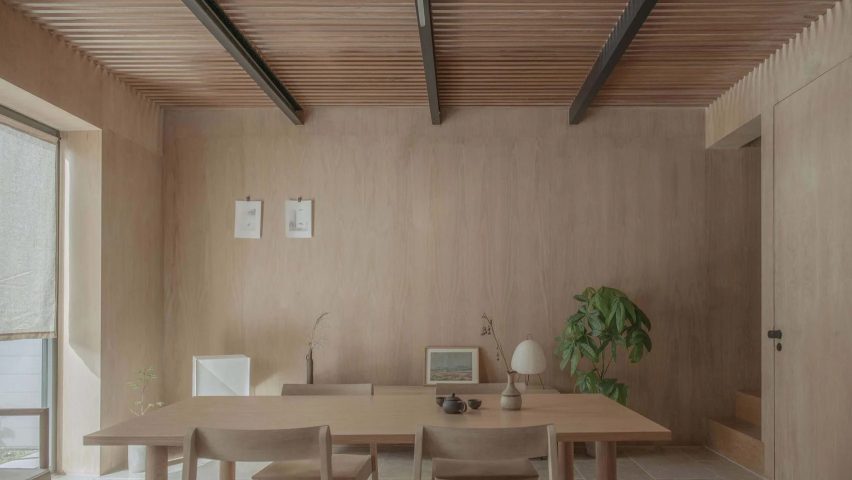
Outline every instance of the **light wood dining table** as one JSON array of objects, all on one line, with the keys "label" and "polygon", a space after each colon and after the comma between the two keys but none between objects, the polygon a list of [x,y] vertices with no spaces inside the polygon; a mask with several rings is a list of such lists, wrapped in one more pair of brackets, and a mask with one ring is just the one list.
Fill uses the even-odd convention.
[{"label": "light wood dining table", "polygon": [[[509,412],[500,408],[499,395],[481,395],[482,407],[455,415],[446,414],[436,405],[434,397],[429,395],[317,396],[192,397],[114,425],[84,437],[84,445],[147,445],[146,480],[167,480],[167,448],[181,446],[187,429],[197,426],[244,429],[275,429],[330,425],[334,444],[413,444],[417,425],[430,425],[475,428],[529,426],[551,424],[555,425],[559,447],[560,479],[573,480],[573,442],[596,442],[598,480],[616,480],[616,442],[668,441],[672,435],[668,429],[601,395],[562,394],[558,395],[524,395],[522,410]],[[224,461],[220,468],[220,480],[233,480],[234,466]]]}]

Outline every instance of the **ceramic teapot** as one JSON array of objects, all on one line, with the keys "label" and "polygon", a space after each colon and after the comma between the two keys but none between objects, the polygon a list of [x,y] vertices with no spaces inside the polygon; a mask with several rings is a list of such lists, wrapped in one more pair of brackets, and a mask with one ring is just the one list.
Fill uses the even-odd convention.
[{"label": "ceramic teapot", "polygon": [[453,393],[448,397],[443,400],[442,408],[446,414],[459,414],[464,412],[467,410],[467,406],[465,402]]}]

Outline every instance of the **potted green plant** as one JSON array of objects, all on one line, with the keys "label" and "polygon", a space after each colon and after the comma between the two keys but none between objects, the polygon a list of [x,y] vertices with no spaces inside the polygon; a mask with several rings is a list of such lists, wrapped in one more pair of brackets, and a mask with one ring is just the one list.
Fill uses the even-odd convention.
[{"label": "potted green plant", "polygon": [[[147,412],[153,408],[161,407],[165,404],[159,401],[153,402],[147,402],[145,396],[148,385],[158,377],[153,367],[149,367],[135,372],[135,379],[126,383],[130,389],[138,392],[139,397],[134,402],[130,408],[130,412],[136,416],[144,416]],[[145,471],[146,459],[146,447],[143,445],[130,445],[128,448],[128,470],[132,473],[140,473]]]},{"label": "potted green plant", "polygon": [[[575,378],[575,390],[584,393],[600,393],[626,406],[628,395],[628,386],[607,374],[617,359],[619,350],[626,350],[631,363],[638,363],[646,352],[651,352],[652,343],[649,333],[652,325],[645,313],[621,291],[610,287],[589,288],[573,297],[580,303],[579,310],[567,319],[561,335],[557,339],[556,355],[560,358],[560,369],[569,368],[571,376]],[[587,443],[586,448],[588,453],[594,457],[594,447]]]},{"label": "potted green plant", "polygon": [[[628,358],[631,363],[637,363],[652,347],[650,335],[651,323],[643,311],[622,292],[611,287],[589,288],[573,297],[580,303],[578,311],[569,317],[560,336],[556,338],[557,343],[556,354],[561,358],[560,367],[563,371],[568,367],[571,375],[576,378],[575,389],[583,393],[601,393],[625,406],[627,402],[628,392],[627,385],[607,375],[610,368],[617,360],[619,349],[628,350]],[[588,360],[586,364],[581,364],[582,359]]]}]

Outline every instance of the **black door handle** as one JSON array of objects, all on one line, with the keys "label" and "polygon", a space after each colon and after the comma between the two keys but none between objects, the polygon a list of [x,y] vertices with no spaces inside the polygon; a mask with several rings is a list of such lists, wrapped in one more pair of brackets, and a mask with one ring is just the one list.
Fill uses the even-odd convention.
[{"label": "black door handle", "polygon": [[773,339],[781,339],[782,337],[782,331],[780,330],[769,330],[767,333],[768,338]]}]

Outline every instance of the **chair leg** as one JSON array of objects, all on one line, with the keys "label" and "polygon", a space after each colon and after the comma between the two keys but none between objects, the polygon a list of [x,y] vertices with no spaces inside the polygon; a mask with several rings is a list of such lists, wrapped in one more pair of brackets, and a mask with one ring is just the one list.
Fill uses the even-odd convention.
[{"label": "chair leg", "polygon": [[378,480],[378,455],[377,444],[372,443],[374,444],[370,444],[370,451],[372,470],[372,480]]}]

